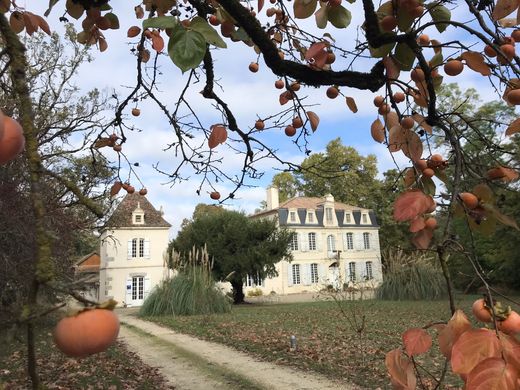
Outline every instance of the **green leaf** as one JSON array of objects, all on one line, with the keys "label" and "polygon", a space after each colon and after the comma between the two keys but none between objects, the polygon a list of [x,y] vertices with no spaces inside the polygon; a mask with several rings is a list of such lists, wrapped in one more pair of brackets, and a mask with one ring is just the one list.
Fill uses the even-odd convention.
[{"label": "green leaf", "polygon": [[443,77],[442,75],[438,75],[438,76],[432,78],[433,85],[435,90],[437,91],[441,86],[443,81]]},{"label": "green leaf", "polygon": [[177,26],[178,22],[176,18],[172,16],[162,16],[160,17],[150,18],[143,21],[143,29],[152,28],[158,28],[162,29],[173,28]]},{"label": "green leaf", "polygon": [[346,28],[350,24],[352,17],[350,11],[340,5],[338,6],[332,7],[328,10],[327,14],[328,19],[334,27],[339,28]]},{"label": "green leaf", "polygon": [[209,25],[207,21],[199,16],[197,16],[192,19],[189,28],[202,34],[208,44],[211,44],[217,47],[222,48],[228,47],[221,37],[213,27]]},{"label": "green leaf", "polygon": [[110,28],[113,29],[119,29],[120,27],[118,16],[113,13],[108,13],[104,15],[110,22]]},{"label": "green leaf", "polygon": [[238,28],[238,29],[231,34],[232,39],[242,41],[251,47],[253,44],[251,40],[251,39],[245,30],[241,27]]},{"label": "green leaf", "polygon": [[101,4],[100,9],[102,11],[108,11],[112,9],[112,7],[107,3],[102,5]]},{"label": "green leaf", "polygon": [[445,31],[448,26],[448,23],[440,23],[443,21],[451,21],[451,13],[449,9],[444,6],[437,3],[433,4],[429,4],[428,7],[432,18],[438,31],[441,33]]},{"label": "green leaf", "polygon": [[415,20],[404,7],[399,7],[396,16],[398,24],[400,31],[405,32],[409,30]]},{"label": "green leaf", "polygon": [[328,18],[327,6],[322,6],[315,14],[316,24],[318,28],[323,29],[327,26]]},{"label": "green leaf", "polygon": [[492,217],[504,225],[512,227],[518,230],[520,230],[520,229],[516,221],[512,218],[508,216],[503,214],[492,204],[487,203],[483,203],[482,206],[489,214]]},{"label": "green leaf", "polygon": [[385,16],[392,15],[393,13],[393,8],[392,1],[387,1],[380,6],[376,12],[379,21],[385,17]]},{"label": "green leaf", "polygon": [[57,4],[59,0],[49,0],[49,4],[48,9],[45,11],[44,16],[47,17],[48,17],[54,6],[55,5]]},{"label": "green leaf", "polygon": [[79,4],[74,3],[72,0],[67,0],[66,5],[66,10],[69,15],[75,19],[79,19],[82,16],[84,12],[84,7]]},{"label": "green leaf", "polygon": [[436,186],[432,179],[430,177],[422,176],[421,178],[421,182],[423,187],[424,193],[428,195],[435,195],[436,190]]},{"label": "green leaf", "polygon": [[377,58],[382,58],[389,54],[391,52],[395,45],[395,43],[389,43],[384,45],[377,48],[373,48],[369,46],[369,50],[371,54],[372,57]]},{"label": "green leaf", "polygon": [[195,68],[201,63],[207,49],[206,45],[206,41],[203,35],[199,32],[182,28],[178,28],[172,35],[168,44],[168,52],[170,57],[174,63],[176,65],[180,68],[182,72]]},{"label": "green leaf", "polygon": [[295,18],[302,19],[308,18],[309,17],[315,12],[317,5],[318,1],[316,0],[295,0],[293,5],[293,9]]},{"label": "green leaf", "polygon": [[438,66],[442,64],[443,62],[443,56],[441,50],[434,55],[430,61],[430,67],[433,68]]},{"label": "green leaf", "polygon": [[398,43],[396,47],[395,52],[394,58],[402,71],[407,71],[411,69],[415,60],[415,54],[406,43]]}]

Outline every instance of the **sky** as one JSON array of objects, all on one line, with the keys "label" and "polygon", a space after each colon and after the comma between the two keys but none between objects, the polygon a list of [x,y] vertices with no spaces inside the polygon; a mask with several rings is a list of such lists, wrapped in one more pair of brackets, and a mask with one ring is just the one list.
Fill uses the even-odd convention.
[{"label": "sky", "polygon": [[[171,128],[159,109],[148,100],[137,104],[142,114],[137,118],[130,116],[130,106],[124,115],[128,122],[141,130],[129,133],[123,150],[130,161],[140,163],[135,169],[148,191],[148,198],[156,208],[163,207],[166,220],[172,224],[170,236],[174,238],[183,219],[190,218],[197,203],[213,203],[209,197],[210,187],[204,186],[200,196],[196,194],[201,178],[186,169],[185,175],[189,180],[170,186],[168,177],[158,172],[153,166],[167,172],[172,170],[176,159],[172,151],[164,151],[166,145],[174,140]],[[343,97],[332,100],[325,96],[326,87],[321,88],[301,88],[300,97],[307,96],[305,101],[314,105],[311,109],[320,116],[320,127],[309,139],[309,149],[313,152],[323,151],[327,143],[339,136],[344,145],[353,146],[363,155],[372,154],[377,155],[379,174],[395,167],[394,160],[402,167],[410,164],[401,151],[392,156],[384,146],[375,142],[370,135],[370,125],[378,116],[372,100],[378,93],[342,88],[343,94],[355,98],[359,111],[354,114],[347,107]],[[241,128],[251,128],[257,118],[265,118],[287,106],[281,107],[278,101],[279,90],[274,87],[275,77],[260,59],[260,71],[254,74],[248,71],[249,62],[256,61],[257,56],[252,49],[241,43],[234,43],[225,38],[228,48],[213,50],[216,74],[222,87],[219,93],[234,113]],[[104,54],[92,49],[94,61],[82,65],[74,81],[84,93],[96,87],[108,94],[115,92],[123,98],[136,81],[136,61],[130,50],[135,44],[125,36],[127,29],[133,25],[141,26],[142,20],[137,20],[129,3],[112,1],[115,13],[119,16],[121,29],[104,31],[109,47]],[[236,194],[236,198],[225,202],[225,207],[250,213],[265,199],[265,190],[276,173],[283,167],[270,160],[262,160],[256,168],[265,173],[259,180],[247,180],[248,187],[241,188]],[[166,55],[161,55],[158,62],[160,69],[159,86],[161,99],[171,110],[186,79]],[[313,19],[305,20],[300,26],[312,28],[316,36],[328,32],[334,36],[338,45],[352,48],[361,22],[361,2],[347,5],[353,16],[352,23],[347,29],[339,30],[330,25],[324,30],[317,30],[313,25]],[[279,129],[270,129],[261,134],[262,140],[276,149],[283,159],[296,163],[302,162],[306,155]],[[206,128],[222,120],[209,102],[200,95],[203,82],[188,90],[186,96]],[[475,87],[485,102],[496,97],[486,79],[466,68],[462,74],[455,79],[462,88]],[[228,149],[220,146],[214,149],[223,158],[221,167],[231,174],[236,174],[241,158]],[[451,26],[441,36],[433,27],[426,31],[430,37],[445,41],[459,39],[471,44],[472,39]],[[48,18],[52,29],[60,32],[64,29],[57,20],[62,12],[65,1],[61,0]],[[18,6],[26,6],[30,11],[43,15],[48,1],[27,1],[17,1]],[[374,62],[359,60],[354,63],[354,70],[364,71],[370,68]],[[215,187],[223,196],[233,190],[232,184],[218,182]],[[451,16],[465,22],[466,16],[458,9],[454,9]],[[332,67],[337,71],[349,63],[340,59]],[[116,160],[116,153],[109,150],[105,153],[112,162]],[[131,183],[139,189],[140,185],[132,178]],[[80,30],[80,21],[74,24]],[[127,170],[123,167],[122,178]]]}]

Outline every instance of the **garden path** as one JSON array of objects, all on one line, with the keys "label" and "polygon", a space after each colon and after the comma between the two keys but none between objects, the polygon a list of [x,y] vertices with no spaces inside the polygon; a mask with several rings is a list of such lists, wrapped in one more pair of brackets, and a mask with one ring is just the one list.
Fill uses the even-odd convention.
[{"label": "garden path", "polygon": [[[178,389],[201,390],[209,389],[214,390],[225,389],[248,388],[233,383],[240,383],[239,377],[256,384],[259,389],[287,390],[356,390],[360,387],[339,381],[334,381],[318,374],[278,365],[262,361],[244,353],[223,345],[198,339],[184,334],[177,333],[169,329],[150,322],[139,319],[122,310],[118,313],[122,323],[131,326],[122,326],[120,336],[126,343],[129,349],[137,353],[146,364],[159,368],[162,374]],[[230,376],[235,377],[235,382],[229,382]],[[143,332],[151,336],[146,338]]]}]

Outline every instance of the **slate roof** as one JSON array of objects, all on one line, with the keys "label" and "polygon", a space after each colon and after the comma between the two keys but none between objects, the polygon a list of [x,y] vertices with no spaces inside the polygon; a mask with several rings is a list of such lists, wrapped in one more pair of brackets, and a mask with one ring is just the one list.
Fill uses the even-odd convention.
[{"label": "slate roof", "polygon": [[[315,209],[324,204],[326,199],[318,197],[293,197],[280,204],[279,208],[296,208]],[[350,211],[357,210],[369,210],[335,201],[334,202],[334,208],[337,210],[346,210]]]},{"label": "slate roof", "polygon": [[[116,208],[105,225],[105,227],[171,227],[171,225],[164,219],[159,211],[154,208],[152,204],[148,201],[146,197],[135,192],[132,194],[127,194]],[[144,224],[136,225],[132,223],[132,214],[139,204],[144,213]]]}]

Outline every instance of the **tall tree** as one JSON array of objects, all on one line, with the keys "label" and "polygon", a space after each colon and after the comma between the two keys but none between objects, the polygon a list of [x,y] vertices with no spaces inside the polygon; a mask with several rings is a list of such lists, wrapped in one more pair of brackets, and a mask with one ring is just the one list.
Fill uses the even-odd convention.
[{"label": "tall tree", "polygon": [[225,210],[218,213],[203,214],[197,217],[182,229],[173,241],[172,247],[182,255],[187,255],[192,248],[207,246],[208,253],[213,263],[213,272],[217,280],[230,282],[232,286],[234,303],[238,304],[244,302],[243,284],[247,274],[257,281],[265,278],[277,275],[275,264],[283,259],[292,259],[289,247],[291,236],[289,231],[277,227],[276,221],[265,219],[250,219],[242,213]]}]

